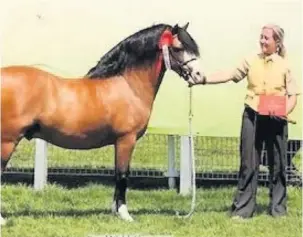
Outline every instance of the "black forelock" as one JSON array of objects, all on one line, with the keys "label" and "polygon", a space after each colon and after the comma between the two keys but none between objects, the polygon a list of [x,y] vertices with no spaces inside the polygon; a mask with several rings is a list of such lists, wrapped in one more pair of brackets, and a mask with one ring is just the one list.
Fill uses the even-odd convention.
[{"label": "black forelock", "polygon": [[[128,37],[119,43],[100,59],[96,66],[90,69],[86,75],[86,77],[94,79],[95,78],[106,78],[114,76],[121,74],[128,68],[141,66],[151,64],[156,58],[158,50],[158,43],[161,35],[165,29],[172,30],[172,26],[164,24],[158,24],[145,29],[141,30],[134,34]],[[183,43],[184,49],[196,55],[199,55],[198,47],[196,43],[187,32],[183,29],[178,27],[178,38]]]},{"label": "black forelock", "polygon": [[200,55],[199,48],[197,44],[188,32],[182,28],[179,28],[178,33],[178,37],[182,44],[185,50],[197,56],[199,56]]}]

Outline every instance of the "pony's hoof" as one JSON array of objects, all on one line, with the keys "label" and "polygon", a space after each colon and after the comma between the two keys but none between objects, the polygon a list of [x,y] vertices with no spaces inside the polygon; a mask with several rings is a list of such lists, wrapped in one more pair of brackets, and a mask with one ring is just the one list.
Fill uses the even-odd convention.
[{"label": "pony's hoof", "polygon": [[0,217],[0,226],[2,226],[6,224],[6,220],[1,216]]},{"label": "pony's hoof", "polygon": [[134,220],[130,215],[128,211],[127,206],[124,204],[120,206],[118,210],[118,214],[121,219],[129,222],[133,222]]}]

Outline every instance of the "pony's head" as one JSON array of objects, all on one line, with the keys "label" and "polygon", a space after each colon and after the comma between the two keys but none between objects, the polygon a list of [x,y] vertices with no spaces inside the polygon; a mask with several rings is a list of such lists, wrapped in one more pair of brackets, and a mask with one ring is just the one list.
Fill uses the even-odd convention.
[{"label": "pony's head", "polygon": [[189,23],[184,26],[179,28],[178,24],[173,27],[169,30],[164,31],[160,39],[160,47],[163,49],[166,45],[168,53],[163,50],[163,55],[166,67],[170,67],[174,71],[186,80],[190,84],[195,84],[203,82],[205,78],[204,74],[201,67],[200,56],[199,50],[198,46],[194,40],[187,31]]}]

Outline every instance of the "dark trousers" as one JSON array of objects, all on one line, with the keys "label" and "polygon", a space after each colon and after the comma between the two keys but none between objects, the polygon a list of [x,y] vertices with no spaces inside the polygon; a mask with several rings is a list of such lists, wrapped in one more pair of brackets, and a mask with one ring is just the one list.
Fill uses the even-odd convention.
[{"label": "dark trousers", "polygon": [[270,194],[269,213],[273,216],[278,216],[286,214],[286,169],[285,171],[288,132],[287,122],[284,120],[259,115],[249,107],[245,107],[242,119],[242,123],[240,149],[241,163],[239,173],[239,179],[236,194],[232,206],[232,215],[238,215],[244,218],[252,217],[255,210],[258,178],[260,160],[263,144],[264,142],[268,153],[268,163],[270,175],[270,186],[269,184]]}]

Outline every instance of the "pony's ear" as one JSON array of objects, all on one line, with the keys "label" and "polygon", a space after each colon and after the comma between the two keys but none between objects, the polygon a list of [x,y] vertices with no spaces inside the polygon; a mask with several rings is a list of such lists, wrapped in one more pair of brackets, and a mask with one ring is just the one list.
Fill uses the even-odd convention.
[{"label": "pony's ear", "polygon": [[182,28],[186,31],[189,25],[189,22],[187,22]]},{"label": "pony's ear", "polygon": [[179,28],[178,24],[176,24],[172,29],[172,34],[174,35],[178,34]]}]

